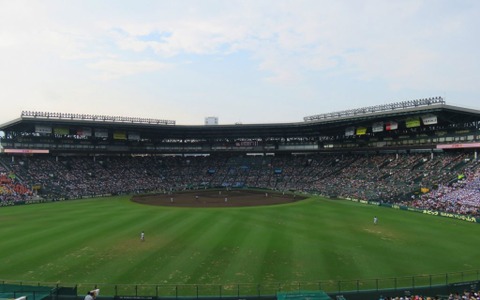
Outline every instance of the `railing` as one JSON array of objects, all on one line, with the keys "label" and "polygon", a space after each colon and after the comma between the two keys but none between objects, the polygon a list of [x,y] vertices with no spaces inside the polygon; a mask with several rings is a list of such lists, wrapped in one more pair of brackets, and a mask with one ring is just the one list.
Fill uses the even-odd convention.
[{"label": "railing", "polygon": [[372,106],[342,111],[316,115],[304,117],[304,122],[314,121],[318,121],[328,119],[333,119],[345,117],[358,116],[379,112],[383,112],[402,109],[412,108],[422,106],[440,105],[444,105],[446,103],[442,97],[435,97],[431,98],[412,100],[399,102],[388,104]]},{"label": "railing", "polygon": [[23,118],[52,119],[62,119],[79,120],[83,120],[101,122],[109,121],[114,122],[132,123],[141,124],[151,124],[170,125],[174,125],[177,123],[173,120],[153,119],[149,118],[129,117],[118,116],[96,115],[87,114],[65,113],[48,112],[28,111],[22,111],[21,116]]},{"label": "railing", "polygon": [[39,283],[11,281],[0,281],[0,283],[9,284],[58,287],[63,286],[75,287],[79,295],[85,294],[92,289],[99,288],[101,296],[123,296],[146,297],[166,297],[170,298],[193,297],[217,297],[221,298],[230,297],[258,297],[275,295],[279,292],[291,292],[303,290],[321,290],[331,294],[371,291],[415,289],[421,287],[425,288],[440,286],[446,286],[455,283],[480,281],[480,270],[438,274],[383,278],[348,280],[325,280],[313,282],[265,283],[258,284],[248,283],[216,284],[116,284],[84,283],[80,284],[70,283]]}]

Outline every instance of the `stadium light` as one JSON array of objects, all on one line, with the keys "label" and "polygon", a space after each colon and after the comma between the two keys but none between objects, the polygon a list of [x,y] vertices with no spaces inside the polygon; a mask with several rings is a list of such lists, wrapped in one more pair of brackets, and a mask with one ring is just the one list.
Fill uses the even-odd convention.
[{"label": "stadium light", "polygon": [[22,111],[21,116],[23,118],[41,118],[52,119],[50,118],[59,119],[84,120],[89,120],[97,122],[113,121],[114,122],[124,122],[140,124],[145,124],[170,125],[174,125],[177,123],[173,120],[153,119],[148,118],[126,117],[116,116],[96,115],[84,114],[62,113],[46,112],[26,111]]},{"label": "stadium light", "polygon": [[442,105],[446,103],[442,97],[436,97],[432,98],[426,98],[422,99],[410,100],[388,104],[382,105],[378,105],[367,107],[360,108],[356,109],[351,109],[337,112],[322,114],[315,115],[304,117],[304,121],[307,122],[317,121],[327,119],[331,119],[352,116],[363,115],[376,112],[387,111],[410,108],[414,107],[434,105]]}]

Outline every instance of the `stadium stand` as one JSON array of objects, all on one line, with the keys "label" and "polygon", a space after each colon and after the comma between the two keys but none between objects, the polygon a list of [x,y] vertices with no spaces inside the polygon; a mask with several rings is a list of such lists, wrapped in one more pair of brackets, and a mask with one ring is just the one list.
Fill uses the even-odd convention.
[{"label": "stadium stand", "polygon": [[292,190],[337,197],[402,205],[422,209],[430,209],[465,215],[478,216],[478,175],[477,151],[480,147],[478,129],[480,125],[480,111],[447,105],[442,97],[434,97],[306,117],[301,123],[206,126],[179,126],[170,121],[135,118],[36,112],[26,111],[19,118],[0,126],[5,135],[1,141],[4,153],[0,156],[0,174],[3,174],[0,192],[2,204],[22,203],[41,199],[56,200],[107,195],[219,187],[239,188],[252,187],[283,191]]},{"label": "stadium stand", "polygon": [[21,202],[24,202],[33,198],[33,192],[29,188],[18,181],[13,173],[7,173],[5,169],[0,170],[0,206],[11,205]]},{"label": "stadium stand", "polygon": [[[41,186],[39,192],[42,197],[52,199],[73,199],[96,196],[194,189],[209,187],[230,187],[234,188],[253,187],[282,191],[291,190],[320,194],[331,197],[353,198],[363,200],[402,204],[402,205],[474,216],[478,216],[480,205],[480,197],[477,192],[480,185],[480,164],[464,151],[434,154],[412,153],[399,155],[385,154],[364,155],[306,155],[269,157],[257,156],[236,156],[162,157],[148,156],[142,157],[122,156],[82,157],[42,157],[38,156],[17,158],[13,163],[11,157],[2,157],[2,163],[9,166],[9,171],[23,183],[14,183],[5,174],[0,180],[2,184],[2,194],[21,200],[31,200],[34,194],[26,186]],[[422,189],[429,189],[430,193],[422,193]]]}]

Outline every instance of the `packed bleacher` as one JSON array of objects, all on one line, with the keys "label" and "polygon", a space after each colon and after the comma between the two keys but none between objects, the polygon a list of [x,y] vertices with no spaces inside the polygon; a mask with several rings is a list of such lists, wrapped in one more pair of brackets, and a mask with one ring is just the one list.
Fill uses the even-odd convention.
[{"label": "packed bleacher", "polygon": [[11,205],[17,202],[29,200],[33,198],[33,193],[30,189],[20,182],[17,181],[13,173],[8,174],[4,168],[0,168],[0,206]]},{"label": "packed bleacher", "polygon": [[282,191],[291,190],[320,194],[325,196],[393,203],[425,209],[429,209],[474,216],[478,216],[480,207],[480,165],[470,152],[442,152],[437,153],[347,154],[328,155],[240,156],[222,155],[181,157],[177,156],[17,156],[0,156],[0,199],[2,204],[32,199],[37,194],[48,200],[69,199],[106,195],[127,194],[218,187],[255,187]]},{"label": "packed bleacher", "polygon": [[427,208],[432,210],[441,211],[452,213],[477,216],[480,209],[479,197],[480,187],[480,168],[478,168],[478,162],[475,162],[468,167],[458,180],[450,184],[439,184],[437,189],[422,195],[417,199],[412,200],[409,204],[409,206],[420,208]]},{"label": "packed bleacher", "polygon": [[480,292],[478,292],[473,290],[467,291],[469,290],[465,290],[463,293],[455,292],[456,293],[451,293],[448,295],[433,296],[415,295],[405,296],[389,297],[385,297],[381,296],[378,300],[434,300],[438,299],[445,300],[480,300]]}]

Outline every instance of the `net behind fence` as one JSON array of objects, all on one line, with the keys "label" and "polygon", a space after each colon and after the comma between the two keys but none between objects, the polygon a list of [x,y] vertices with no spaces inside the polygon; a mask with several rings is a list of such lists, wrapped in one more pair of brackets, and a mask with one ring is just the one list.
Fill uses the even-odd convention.
[{"label": "net behind fence", "polygon": [[3,283],[5,284],[0,284],[0,299],[14,299],[26,296],[28,300],[41,300],[51,295],[52,287],[42,286],[33,286],[13,284],[7,284]]},{"label": "net behind fence", "polygon": [[325,292],[321,291],[295,291],[293,292],[281,292],[277,293],[277,300],[332,300]]}]

